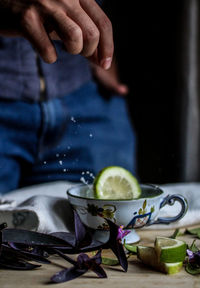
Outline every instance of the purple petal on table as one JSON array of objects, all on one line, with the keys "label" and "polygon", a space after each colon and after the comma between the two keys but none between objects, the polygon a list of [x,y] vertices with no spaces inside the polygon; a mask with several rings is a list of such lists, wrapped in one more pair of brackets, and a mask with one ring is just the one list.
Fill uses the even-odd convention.
[{"label": "purple petal on table", "polygon": [[13,242],[17,244],[23,244],[31,246],[36,246],[34,245],[41,246],[71,246],[71,244],[64,240],[56,237],[52,235],[32,231],[20,229],[8,228],[1,231],[2,235],[2,242],[5,243],[9,242]]},{"label": "purple petal on table", "polygon": [[110,248],[116,256],[119,262],[119,263],[124,270],[125,271],[127,271],[128,267],[128,264],[125,252],[122,244],[120,240],[118,240],[118,232],[119,226],[115,224],[115,223],[108,219],[104,219],[108,222],[110,230],[110,234],[109,239],[105,245],[101,247]]},{"label": "purple petal on table", "polygon": [[88,246],[90,245],[92,241],[92,237],[91,234],[84,224],[82,222],[80,218],[80,217],[76,211],[74,211],[74,216],[75,234],[76,242],[75,246],[80,248],[83,247]]},{"label": "purple petal on table", "polygon": [[70,263],[74,265],[78,264],[77,263],[77,261],[76,261],[65,254],[61,251],[57,249],[54,249],[55,253],[56,253],[61,257]]},{"label": "purple petal on table", "polygon": [[101,250],[100,250],[90,259],[93,261],[98,265],[100,265],[102,263]]},{"label": "purple petal on table", "polygon": [[87,265],[88,266],[90,265],[86,264],[91,259],[88,255],[84,253],[80,253],[77,258],[77,264],[79,267],[80,268],[83,266]]},{"label": "purple petal on table", "polygon": [[0,260],[0,267],[12,269],[17,270],[31,270],[39,267],[42,265],[36,265],[25,261],[20,259],[16,259],[15,257],[7,259],[8,258],[1,257]]},{"label": "purple petal on table", "polygon": [[90,257],[90,261],[91,261],[93,265],[91,266],[91,270],[96,273],[99,278],[107,278],[107,274],[106,273],[102,267],[99,265],[102,263],[101,250],[99,250],[91,259]]},{"label": "purple petal on table", "polygon": [[32,248],[33,247],[29,247],[29,251],[27,251],[20,249],[13,243],[8,243],[8,245],[3,244],[3,251],[5,251],[7,247],[7,249],[6,253],[15,254],[20,258],[23,258],[27,260],[34,261],[45,264],[50,264],[51,262],[42,255],[44,255],[44,251],[41,251],[41,249],[36,249],[36,247]]},{"label": "purple petal on table", "polygon": [[67,242],[67,244],[68,242],[70,246],[73,247],[75,246],[75,240],[76,242],[75,235],[73,233],[65,232],[54,232],[49,235],[51,235],[63,240]]},{"label": "purple petal on table", "polygon": [[83,247],[79,248],[79,252],[88,252],[95,251],[101,249],[101,247],[105,244],[101,242],[93,239],[90,245],[88,246]]},{"label": "purple petal on table", "polygon": [[76,254],[80,252],[74,247],[58,246],[55,246],[46,248],[45,249],[50,255],[55,254],[55,250],[58,250],[65,254]]},{"label": "purple petal on table", "polygon": [[104,269],[100,266],[96,265],[95,267],[91,268],[92,271],[96,273],[99,278],[107,278],[107,275]]},{"label": "purple petal on table", "polygon": [[63,282],[71,280],[81,275],[89,270],[91,270],[97,274],[99,278],[106,278],[107,276],[104,270],[100,265],[102,261],[101,260],[101,251],[97,252],[98,253],[94,256],[90,258],[88,255],[84,253],[80,253],[77,258],[77,261],[72,259],[71,258],[60,251],[55,249],[55,252],[64,259],[75,266],[73,267],[75,268],[65,269],[57,273],[52,277],[57,277],[52,279],[53,282]]},{"label": "purple petal on table", "polygon": [[101,262],[102,264],[101,251],[98,251],[95,256],[94,256],[90,258],[87,254],[82,253],[80,254],[79,255],[77,259],[77,264],[80,269],[84,269],[84,268],[89,270],[89,269],[96,273],[100,278],[105,278],[107,277],[106,273],[102,267],[100,266]]},{"label": "purple petal on table", "polygon": [[82,275],[88,271],[87,269],[79,269],[75,266],[74,266],[67,269],[62,270],[58,272],[51,277],[51,281],[55,283],[60,283],[69,281],[74,279]]}]

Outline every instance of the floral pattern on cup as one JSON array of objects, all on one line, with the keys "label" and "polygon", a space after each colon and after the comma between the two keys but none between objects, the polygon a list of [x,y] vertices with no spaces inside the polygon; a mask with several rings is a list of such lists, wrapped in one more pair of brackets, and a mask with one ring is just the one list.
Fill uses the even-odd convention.
[{"label": "floral pattern on cup", "polygon": [[138,211],[138,214],[137,212],[133,213],[138,215],[134,216],[127,226],[126,229],[137,228],[143,227],[145,225],[149,222],[150,222],[152,214],[153,213],[155,209],[154,206],[151,207],[149,212],[147,212],[147,200],[145,199],[142,206]]},{"label": "floral pattern on cup", "polygon": [[[137,211],[139,212],[135,212],[132,214],[137,214],[129,223],[126,228],[126,229],[143,227],[146,224],[151,220],[151,216],[154,211],[154,206],[150,207],[150,212],[147,212],[147,200],[144,200],[142,207]],[[103,207],[99,207],[96,205],[92,204],[88,204],[86,209],[88,213],[89,213],[93,216],[99,216],[103,218],[107,218],[113,221],[114,222],[116,222],[115,215],[116,210],[116,206],[108,204],[109,205],[104,205]],[[105,222],[100,225],[98,225],[97,229],[103,230],[107,230],[110,228],[109,227],[106,222]]]},{"label": "floral pattern on cup", "polygon": [[[115,215],[116,209],[115,205],[111,205],[109,204],[102,207],[98,207],[97,205],[89,204],[87,206],[87,212],[91,214],[93,216],[99,216],[103,218],[107,218],[111,220],[115,223],[116,222]],[[104,230],[109,230],[109,225],[105,222],[103,223],[97,227],[97,229]]]}]

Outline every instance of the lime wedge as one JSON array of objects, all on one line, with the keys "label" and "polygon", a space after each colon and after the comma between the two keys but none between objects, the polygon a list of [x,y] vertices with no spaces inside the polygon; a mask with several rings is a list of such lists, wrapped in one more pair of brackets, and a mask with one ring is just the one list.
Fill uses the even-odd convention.
[{"label": "lime wedge", "polygon": [[101,170],[95,178],[93,185],[94,192],[94,196],[97,198],[102,199],[132,199],[137,198],[139,197],[141,193],[141,189],[139,184],[136,178],[127,170],[121,167],[117,166],[110,166]]},{"label": "lime wedge", "polygon": [[173,239],[164,237],[156,237],[155,242],[155,249],[158,259],[158,261],[163,262],[169,263],[178,262],[184,261],[186,254],[186,252],[187,246],[185,242],[177,239]]},{"label": "lime wedge", "polygon": [[144,264],[149,266],[158,271],[168,274],[173,274],[178,273],[181,269],[183,265],[183,261],[171,263],[159,262],[158,259],[157,254],[154,247],[137,246],[137,256]]}]

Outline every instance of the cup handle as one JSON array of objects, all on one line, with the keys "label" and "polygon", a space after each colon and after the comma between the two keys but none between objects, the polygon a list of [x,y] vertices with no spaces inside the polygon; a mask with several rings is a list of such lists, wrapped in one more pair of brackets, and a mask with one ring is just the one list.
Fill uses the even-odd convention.
[{"label": "cup handle", "polygon": [[186,199],[181,195],[175,194],[171,195],[167,195],[162,201],[160,205],[160,209],[164,207],[166,205],[168,205],[173,206],[176,201],[180,203],[181,205],[181,210],[177,216],[171,217],[159,218],[154,221],[150,221],[147,225],[147,226],[155,224],[169,224],[173,222],[175,222],[181,219],[186,213],[188,208],[188,204]]}]

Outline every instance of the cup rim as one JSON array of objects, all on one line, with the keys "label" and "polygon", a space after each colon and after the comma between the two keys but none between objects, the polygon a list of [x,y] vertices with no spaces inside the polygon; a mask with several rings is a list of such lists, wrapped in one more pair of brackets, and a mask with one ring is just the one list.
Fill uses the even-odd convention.
[{"label": "cup rim", "polygon": [[[77,199],[88,200],[92,201],[105,202],[118,202],[116,203],[124,202],[122,203],[126,202],[128,203],[137,201],[147,199],[154,199],[163,195],[164,193],[164,192],[159,186],[154,184],[144,183],[140,184],[141,189],[142,188],[146,186],[147,187],[156,189],[159,193],[159,194],[154,196],[148,197],[142,197],[131,199],[103,199],[86,197],[72,194],[71,191],[72,190],[79,187],[88,187],[86,186],[88,185],[80,183],[82,184],[78,184],[67,189],[66,193],[67,195]],[[92,186],[92,184],[91,184],[87,186]]]}]

